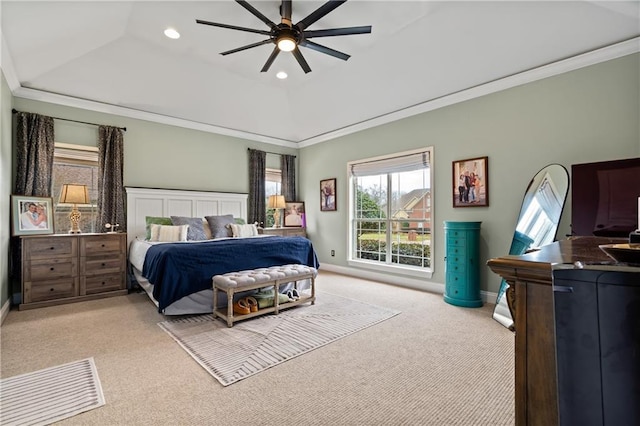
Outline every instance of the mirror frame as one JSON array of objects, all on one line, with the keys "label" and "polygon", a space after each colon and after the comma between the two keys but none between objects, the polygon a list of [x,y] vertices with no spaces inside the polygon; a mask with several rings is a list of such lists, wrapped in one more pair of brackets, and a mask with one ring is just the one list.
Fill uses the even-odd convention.
[{"label": "mirror frame", "polygon": [[[556,238],[560,220],[561,220],[570,186],[570,179],[568,171],[563,165],[556,163],[552,163],[540,169],[530,181],[526,189],[523,197],[510,248],[508,255],[517,255],[524,254],[527,250],[554,242]],[[561,198],[560,209],[554,224],[551,242],[544,240],[538,242],[529,236],[517,230],[531,202],[548,174],[552,183]],[[515,316],[513,302],[513,293],[509,291],[510,285],[504,280],[502,280],[499,289],[493,314],[493,318],[500,323],[513,331],[513,320]],[[562,178],[562,184],[566,178],[566,187],[563,194],[559,182]],[[550,173],[551,170],[557,170],[557,172]]]}]

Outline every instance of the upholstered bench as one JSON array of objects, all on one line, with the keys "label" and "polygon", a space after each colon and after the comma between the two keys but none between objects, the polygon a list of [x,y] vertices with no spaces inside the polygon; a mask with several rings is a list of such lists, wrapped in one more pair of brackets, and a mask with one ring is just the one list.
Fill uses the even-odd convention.
[{"label": "upholstered bench", "polygon": [[[228,328],[236,321],[270,313],[278,314],[281,309],[286,309],[306,302],[315,303],[315,278],[317,274],[316,268],[297,264],[286,265],[239,271],[213,276],[213,315],[227,321]],[[272,306],[264,307],[254,312],[234,315],[233,302],[235,293],[264,288],[272,286],[274,294]],[[301,294],[297,300],[291,300],[285,303],[279,303],[279,289],[281,285],[293,282],[297,294],[298,281],[310,279],[311,283],[311,295]],[[227,296],[227,309],[217,307],[218,301],[218,292],[225,292]]]}]

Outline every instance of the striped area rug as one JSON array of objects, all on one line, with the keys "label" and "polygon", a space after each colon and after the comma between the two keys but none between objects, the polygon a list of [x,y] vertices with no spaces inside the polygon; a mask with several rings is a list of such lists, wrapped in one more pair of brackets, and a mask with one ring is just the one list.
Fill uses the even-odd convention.
[{"label": "striped area rug", "polygon": [[47,425],[58,421],[104,405],[105,402],[93,357],[58,366],[0,380],[0,422],[3,426],[14,425]]},{"label": "striped area rug", "polygon": [[366,328],[397,315],[401,312],[326,293],[319,293],[315,305],[303,305],[282,311],[277,315],[271,314],[236,323],[231,329],[227,327],[226,322],[208,315],[188,317],[160,322],[159,326],[172,336],[194,359],[224,386],[232,384],[293,358]]}]

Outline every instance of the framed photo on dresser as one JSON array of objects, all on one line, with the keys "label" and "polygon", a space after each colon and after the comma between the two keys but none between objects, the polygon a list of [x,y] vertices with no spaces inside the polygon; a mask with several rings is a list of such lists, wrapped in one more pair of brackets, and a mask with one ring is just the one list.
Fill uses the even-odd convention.
[{"label": "framed photo on dresser", "polygon": [[52,197],[37,197],[33,196],[11,195],[11,202],[12,224],[12,236],[27,235],[53,234],[54,227],[53,220],[54,220]]},{"label": "framed photo on dresser", "polygon": [[305,227],[306,223],[305,218],[305,211],[304,202],[294,201],[296,202],[285,202],[286,206],[284,216],[284,227]]}]

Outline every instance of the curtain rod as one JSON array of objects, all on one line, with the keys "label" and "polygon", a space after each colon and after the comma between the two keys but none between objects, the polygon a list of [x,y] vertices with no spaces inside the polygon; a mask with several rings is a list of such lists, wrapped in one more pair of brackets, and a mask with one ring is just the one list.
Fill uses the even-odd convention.
[{"label": "curtain rod", "polygon": [[[289,154],[275,153],[277,152],[261,151],[269,154],[284,156],[282,155],[287,155]],[[256,149],[248,148],[248,151],[254,150]],[[294,158],[297,158],[297,156],[293,155]],[[260,151],[262,150],[258,150],[256,151]]]},{"label": "curtain rod", "polygon": [[[96,126],[102,126],[99,124],[93,123],[76,120],[69,119],[56,117],[50,117],[57,120],[60,120],[72,122]],[[115,127],[122,130],[126,132],[127,131],[126,127],[121,127],[113,126]],[[12,109],[12,113],[15,114],[19,112],[21,112],[15,109]]]}]

